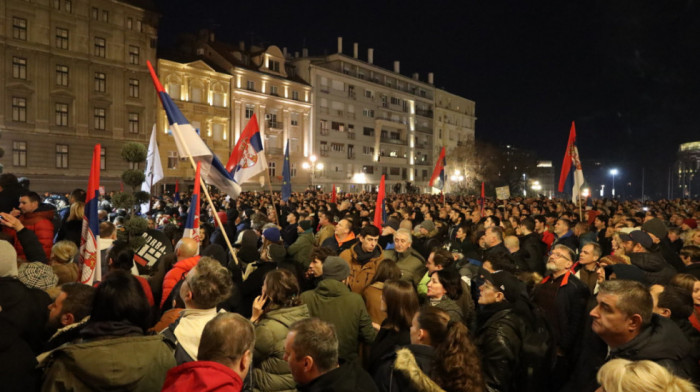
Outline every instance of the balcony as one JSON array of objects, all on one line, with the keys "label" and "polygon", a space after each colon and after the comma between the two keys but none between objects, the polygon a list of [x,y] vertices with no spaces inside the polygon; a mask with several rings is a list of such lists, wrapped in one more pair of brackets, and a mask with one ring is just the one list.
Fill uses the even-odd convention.
[{"label": "balcony", "polygon": [[379,160],[380,164],[386,165],[387,164],[394,164],[403,165],[408,164],[408,159],[400,157],[382,156],[380,156]]},{"label": "balcony", "polygon": [[386,137],[381,137],[380,140],[381,143],[385,143],[399,145],[407,145],[407,141],[405,140],[397,139],[393,139]]},{"label": "balcony", "polygon": [[432,110],[428,110],[416,109],[416,114],[423,117],[433,118],[433,112]]},{"label": "balcony", "polygon": [[329,94],[330,92],[330,88],[329,90],[328,86],[323,86],[320,88],[320,92],[323,93]]},{"label": "balcony", "polygon": [[416,125],[415,127],[415,131],[425,133],[431,134],[433,133],[433,129],[431,127],[425,126]]},{"label": "balcony", "polygon": [[320,134],[323,136],[328,136],[329,134],[329,129],[327,128],[321,128],[320,130]]},{"label": "balcony", "polygon": [[355,159],[355,153],[353,152],[348,152],[347,155],[347,159]]},{"label": "balcony", "polygon": [[268,147],[264,150],[266,154],[271,155],[283,155],[283,149],[279,147]]},{"label": "balcony", "polygon": [[355,140],[356,136],[357,135],[353,132],[348,132],[347,134],[347,138],[351,140]]},{"label": "balcony", "polygon": [[282,122],[275,121],[271,120],[268,120],[267,123],[267,127],[271,129],[283,129],[283,125]]}]

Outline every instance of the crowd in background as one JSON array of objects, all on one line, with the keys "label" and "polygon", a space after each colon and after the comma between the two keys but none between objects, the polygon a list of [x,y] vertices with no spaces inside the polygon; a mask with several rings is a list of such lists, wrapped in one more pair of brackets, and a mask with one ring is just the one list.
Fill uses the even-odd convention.
[{"label": "crowd in background", "polygon": [[385,200],[386,217],[380,228],[374,225],[376,193],[330,195],[314,191],[293,194],[287,202],[267,193],[244,192],[236,199],[213,194],[214,211],[202,200],[199,235],[182,237],[190,199],[188,194],[154,196],[142,232],[134,236],[131,213],[112,206],[109,194],[99,199],[101,275],[93,285],[81,284],[79,258],[86,191],[74,189],[61,209],[56,196],[38,195],[10,174],[0,175],[0,336],[0,382],[4,390],[80,391],[85,390],[418,391],[668,391],[696,391],[700,376],[700,202],[692,200],[625,201],[601,199],[580,208],[565,200],[544,198],[496,200],[462,196],[389,194]]}]

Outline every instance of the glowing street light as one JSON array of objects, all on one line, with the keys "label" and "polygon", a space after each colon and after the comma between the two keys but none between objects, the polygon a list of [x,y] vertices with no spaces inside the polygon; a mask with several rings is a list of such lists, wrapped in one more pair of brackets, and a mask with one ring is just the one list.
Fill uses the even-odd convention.
[{"label": "glowing street light", "polygon": [[302,168],[305,170],[310,170],[311,172],[311,176],[310,180],[312,186],[313,180],[316,176],[316,171],[322,171],[324,168],[324,164],[321,162],[316,163],[318,159],[316,155],[315,157],[313,154],[309,156],[309,162],[306,161],[302,163]]},{"label": "glowing street light", "polygon": [[615,176],[619,173],[618,170],[619,169],[614,168],[609,171],[609,172],[612,177],[612,194],[613,200],[615,197]]}]

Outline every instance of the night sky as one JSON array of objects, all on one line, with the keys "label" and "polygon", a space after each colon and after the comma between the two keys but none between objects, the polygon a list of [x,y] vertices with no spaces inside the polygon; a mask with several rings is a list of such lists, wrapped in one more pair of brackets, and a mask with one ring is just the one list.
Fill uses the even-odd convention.
[{"label": "night sky", "polygon": [[160,48],[172,47],[178,32],[193,32],[206,27],[216,31],[217,40],[287,47],[292,53],[308,47],[311,55],[336,52],[336,37],[343,36],[345,54],[352,55],[352,42],[359,42],[361,59],[366,60],[368,46],[374,48],[374,63],[391,70],[395,59],[401,61],[401,73],[409,76],[416,71],[425,82],[428,72],[435,72],[435,86],[476,101],[476,138],[498,144],[509,144],[536,151],[539,157],[561,164],[571,121],[576,121],[579,150],[588,180],[614,166],[622,168],[618,181],[631,184],[629,194],[639,193],[642,167],[645,171],[647,193],[653,197],[666,196],[668,172],[680,143],[700,140],[700,5],[695,1],[608,0],[604,1],[418,1],[357,1],[353,2],[315,1],[225,1],[157,0],[161,14]]}]

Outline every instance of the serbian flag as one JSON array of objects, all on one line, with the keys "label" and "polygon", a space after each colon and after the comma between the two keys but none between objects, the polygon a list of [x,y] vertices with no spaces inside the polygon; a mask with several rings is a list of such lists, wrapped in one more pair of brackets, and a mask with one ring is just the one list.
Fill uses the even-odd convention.
[{"label": "serbian flag", "polygon": [[333,203],[337,203],[337,193],[335,184],[333,184],[332,187],[331,199],[330,202]]},{"label": "serbian flag", "polygon": [[173,196],[174,203],[179,203],[180,201],[179,184],[179,180],[176,179],[175,190]]},{"label": "serbian flag", "polygon": [[480,205],[480,215],[483,216],[485,207],[485,184],[486,183],[482,182],[481,187],[481,194],[479,203]]},{"label": "serbian flag", "polygon": [[98,143],[94,148],[90,173],[88,183],[82,229],[79,263],[80,277],[80,282],[84,284],[91,285],[95,282],[100,281],[102,277],[100,254],[97,242],[99,234],[98,206],[99,196],[100,158],[101,147]]},{"label": "serbian flag", "polygon": [[563,192],[566,181],[571,169],[572,163],[574,166],[574,185],[572,191],[572,201],[576,203],[582,187],[584,183],[584,179],[578,151],[575,143],[576,139],[576,133],[575,124],[573,121],[571,127],[563,162],[558,188],[558,192]]},{"label": "serbian flag", "polygon": [[258,125],[257,116],[253,114],[237,142],[226,165],[226,169],[233,173],[235,181],[239,184],[260,173],[267,169],[267,163],[264,154],[262,140]]},{"label": "serbian flag", "polygon": [[285,150],[284,158],[282,175],[283,177],[283,181],[281,189],[281,199],[286,202],[288,201],[291,196],[292,191],[291,178],[290,164],[289,159],[289,140],[287,143]]},{"label": "serbian flag", "polygon": [[[429,187],[437,187],[441,189],[444,187],[445,181],[445,175],[444,170],[446,165],[445,154],[445,147],[442,147],[441,151],[429,183]],[[435,179],[439,179],[440,183],[439,185],[435,184]]]},{"label": "serbian flag", "polygon": [[198,162],[194,182],[194,188],[183,233],[183,238],[192,238],[199,242],[200,240],[199,236],[200,218],[200,180],[201,162]]},{"label": "serbian flag", "polygon": [[385,175],[382,175],[377,196],[375,208],[375,212],[373,224],[381,230],[382,225],[386,220],[385,197]]},{"label": "serbian flag", "polygon": [[146,61],[155,86],[171,127],[177,148],[179,157],[192,157],[195,162],[202,162],[201,171],[202,178],[208,183],[215,186],[228,195],[235,198],[240,194],[241,190],[240,186],[235,182],[232,174],[223,165],[217,157],[207,146],[195,130],[169,96],[158,79],[150,61]]}]

